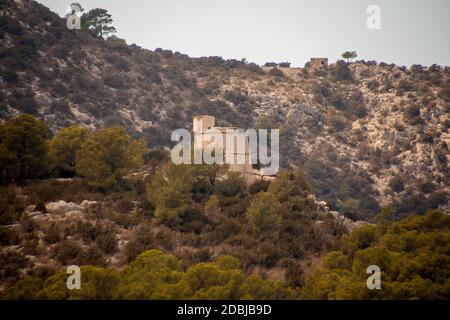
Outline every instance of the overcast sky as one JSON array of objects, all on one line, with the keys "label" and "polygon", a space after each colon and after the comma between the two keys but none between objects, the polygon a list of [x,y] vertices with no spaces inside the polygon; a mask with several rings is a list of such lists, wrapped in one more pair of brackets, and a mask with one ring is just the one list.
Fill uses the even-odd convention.
[{"label": "overcast sky", "polygon": [[[97,7],[105,8],[112,14],[118,37],[124,38],[129,44],[133,43],[152,50],[159,47],[187,54],[194,57],[207,56],[219,56],[239,59],[245,57],[249,61],[262,64],[268,61],[289,61],[294,66],[301,66],[312,57],[327,57],[332,61],[338,59],[343,51],[357,51],[359,58],[403,65],[419,64],[428,65],[435,63],[443,65],[450,65],[450,0],[280,0],[134,0],[130,1],[116,0],[79,0],[83,7],[88,10]],[[369,5],[377,5],[381,11],[381,30],[369,30],[366,24],[369,15],[366,11]],[[69,4],[74,1],[58,0],[38,0],[43,4],[63,16]]]}]

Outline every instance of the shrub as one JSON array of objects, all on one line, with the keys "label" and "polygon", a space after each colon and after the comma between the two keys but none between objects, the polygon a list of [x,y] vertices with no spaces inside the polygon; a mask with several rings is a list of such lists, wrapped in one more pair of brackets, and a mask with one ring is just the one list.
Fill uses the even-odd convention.
[{"label": "shrub", "polygon": [[264,65],[264,67],[277,67],[278,65],[278,63],[272,62],[266,62]]},{"label": "shrub", "polygon": [[279,67],[288,68],[290,67],[291,63],[289,62],[280,62],[278,65]]},{"label": "shrub", "polygon": [[400,202],[397,206],[397,214],[401,217],[403,217],[408,214],[414,213],[419,215],[423,214],[429,209],[429,205],[427,199],[421,194],[418,194],[414,195],[409,195],[402,198]]},{"label": "shrub", "polygon": [[138,168],[143,164],[143,156],[147,151],[145,140],[134,140],[126,133],[124,128],[120,127],[110,127],[112,128],[101,129],[93,134],[82,144],[80,149],[76,152],[76,173],[87,178],[88,183],[92,186],[100,188],[105,188],[117,186],[123,181],[123,177],[133,169]]},{"label": "shrub", "polygon": [[14,70],[8,69],[3,73],[3,75],[2,76],[5,81],[11,84],[15,84],[19,82],[19,78],[17,74]]},{"label": "shrub", "polygon": [[405,79],[403,79],[399,81],[396,88],[397,89],[397,93],[401,95],[402,94],[406,92],[408,92],[415,91],[416,89],[415,85],[412,82]]},{"label": "shrub", "polygon": [[147,188],[147,195],[149,200],[155,208],[154,214],[156,219],[161,223],[174,224],[178,223],[180,221],[181,217],[188,208],[191,201],[192,193],[192,189],[194,181],[191,169],[188,165],[176,165],[169,161],[168,161],[156,172]]},{"label": "shrub", "polygon": [[18,21],[6,15],[2,15],[1,17],[0,15],[0,28],[2,32],[17,36],[21,35],[23,33],[23,29]]},{"label": "shrub", "polygon": [[224,98],[229,101],[236,105],[242,104],[243,103],[247,101],[247,97],[244,95],[243,95],[238,91],[232,91],[228,90],[224,92]]},{"label": "shrub", "polygon": [[78,256],[82,251],[82,249],[76,242],[69,240],[64,240],[61,242],[57,243],[53,249],[53,251],[54,255],[59,262],[64,265],[69,265],[73,263]]},{"label": "shrub", "polygon": [[404,190],[404,186],[403,181],[401,178],[397,177],[393,177],[389,182],[389,187],[390,185],[391,190],[397,193],[402,191]]},{"label": "shrub", "polygon": [[329,126],[332,132],[339,132],[345,129],[348,123],[348,120],[343,116],[337,113],[333,113],[331,112],[327,114],[327,118],[326,118],[328,126]]},{"label": "shrub", "polygon": [[123,75],[117,74],[112,74],[104,77],[103,82],[104,80],[104,84],[110,87],[117,89],[127,89],[128,87],[128,83],[127,79]]},{"label": "shrub", "polygon": [[23,113],[34,115],[38,115],[38,107],[36,102],[34,99],[35,94],[30,90],[13,90],[12,94],[8,98],[8,103],[13,107],[17,109]]},{"label": "shrub", "polygon": [[221,195],[227,197],[231,197],[243,194],[246,188],[246,184],[244,179],[239,173],[229,172],[227,178],[223,180],[218,182],[215,186],[215,190]]},{"label": "shrub", "polygon": [[410,104],[404,109],[403,114],[405,121],[411,125],[415,125],[421,123],[422,121],[421,117],[420,108],[418,105],[414,104]]},{"label": "shrub", "polygon": [[[329,253],[324,260],[323,266],[307,276],[305,283],[302,289],[303,299],[374,299],[378,300],[401,299],[448,299],[450,295],[445,283],[442,279],[447,279],[450,266],[448,255],[444,249],[448,242],[435,240],[446,238],[449,233],[450,221],[449,217],[436,211],[431,211],[424,217],[413,216],[390,225],[365,226],[353,230],[352,234],[343,239],[343,246],[340,250]],[[383,273],[382,287],[392,290],[366,290],[366,267],[371,264],[379,265]]]},{"label": "shrub", "polygon": [[53,223],[49,226],[45,237],[45,241],[50,244],[54,244],[57,243],[62,240],[62,231],[60,227],[57,224]]},{"label": "shrub", "polygon": [[270,68],[269,75],[276,77],[283,77],[284,75],[284,73],[279,69],[275,67],[271,69]]},{"label": "shrub", "polygon": [[8,179],[13,179],[21,183],[27,179],[40,176],[48,172],[49,167],[48,146],[48,140],[49,129],[43,122],[30,115],[22,115],[0,124],[0,165],[2,168],[0,175],[0,182],[4,182]]},{"label": "shrub", "polygon": [[256,195],[256,196],[251,202],[246,213],[246,217],[253,231],[259,236],[265,236],[269,237],[277,235],[282,223],[281,210],[281,205],[277,198],[272,193],[264,192]]},{"label": "shrub", "polygon": [[106,233],[98,236],[95,240],[96,245],[106,254],[113,254],[117,249],[117,240],[114,231],[110,231]]},{"label": "shrub", "polygon": [[429,196],[427,200],[428,200],[428,202],[429,208],[436,209],[441,205],[444,205],[448,203],[448,195],[446,191],[433,191]]},{"label": "shrub", "polygon": [[341,60],[338,60],[335,65],[331,68],[331,73],[333,76],[335,80],[342,81],[349,80],[347,81],[353,80],[350,70],[348,67],[347,63]]},{"label": "shrub", "polygon": [[57,162],[58,169],[62,172],[66,172],[70,175],[73,176],[75,172],[76,158],[76,153],[80,150],[82,145],[88,138],[90,133],[88,129],[80,126],[73,125],[69,127],[61,129],[51,141],[50,146],[50,150],[52,154],[55,158]]},{"label": "shrub", "polygon": [[76,263],[80,265],[105,266],[107,265],[106,260],[103,255],[101,251],[97,247],[93,246],[89,246],[86,250],[82,250],[79,254],[76,259]]},{"label": "shrub", "polygon": [[378,81],[376,80],[371,80],[366,83],[368,89],[373,91],[377,89],[380,85]]},{"label": "shrub", "polygon": [[449,101],[450,99],[450,82],[447,82],[447,87],[439,89],[438,96],[443,99],[447,101]]},{"label": "shrub", "polygon": [[113,55],[106,55],[105,60],[106,60],[111,63],[120,71],[129,71],[130,69],[130,67],[127,61],[120,56],[116,54],[111,54]]},{"label": "shrub", "polygon": [[426,194],[428,194],[434,191],[436,187],[435,186],[431,181],[426,181],[420,185],[420,190]]},{"label": "shrub", "polygon": [[67,115],[71,114],[70,108],[68,102],[65,100],[61,100],[57,99],[59,100],[53,100],[50,106],[50,111],[53,113],[61,113]]},{"label": "shrub", "polygon": [[270,184],[270,181],[261,179],[254,182],[250,185],[248,190],[249,194],[253,195],[258,193],[267,191],[268,188]]},{"label": "shrub", "polygon": [[15,229],[11,229],[2,227],[0,229],[0,245],[3,246],[18,245],[20,242],[20,238],[18,233]]}]

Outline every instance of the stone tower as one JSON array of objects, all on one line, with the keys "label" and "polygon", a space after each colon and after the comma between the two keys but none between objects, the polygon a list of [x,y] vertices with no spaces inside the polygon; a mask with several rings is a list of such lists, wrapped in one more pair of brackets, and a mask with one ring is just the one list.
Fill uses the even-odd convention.
[{"label": "stone tower", "polygon": [[241,173],[248,182],[252,182],[257,174],[252,166],[249,148],[249,144],[248,139],[245,139],[245,147],[240,149],[237,146],[237,139],[234,139],[232,151],[226,148],[227,143],[226,138],[226,134],[230,132],[235,132],[239,129],[235,127],[215,127],[215,120],[214,116],[204,115],[193,117],[193,130],[194,134],[197,138],[194,143],[194,148],[199,149],[204,149],[214,142],[206,141],[203,140],[203,136],[207,130],[211,130],[208,132],[218,133],[222,134],[223,142],[223,146],[218,146],[219,148],[223,148],[224,156],[224,162],[227,156],[227,155],[236,160],[239,155],[245,159],[244,163],[239,163],[229,164],[229,171]]},{"label": "stone tower", "polygon": [[[193,131],[194,135],[197,134],[202,136],[206,131],[214,127],[215,122],[215,118],[212,116],[204,115],[200,115],[202,116],[194,116],[193,119]],[[196,139],[194,147],[197,148],[202,149],[206,147],[205,142],[204,144],[203,139]]]},{"label": "stone tower", "polygon": [[313,70],[322,69],[326,69],[328,66],[328,58],[311,58],[310,61],[310,68]]}]

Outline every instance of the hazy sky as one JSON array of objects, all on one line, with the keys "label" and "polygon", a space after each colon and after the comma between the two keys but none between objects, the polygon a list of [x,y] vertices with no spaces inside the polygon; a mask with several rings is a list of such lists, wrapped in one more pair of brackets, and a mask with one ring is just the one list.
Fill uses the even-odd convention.
[{"label": "hazy sky", "polygon": [[[267,61],[289,61],[294,66],[302,66],[311,57],[327,57],[332,61],[338,59],[343,51],[357,51],[359,59],[374,60],[401,65],[421,64],[428,65],[435,63],[443,65],[450,65],[450,0],[273,0],[134,0],[130,1],[116,0],[79,0],[87,10],[97,7],[105,8],[112,14],[118,37],[125,38],[129,44],[133,43],[152,50],[159,47],[187,54],[194,57],[217,55],[226,58],[245,58],[249,61],[261,64]],[[369,30],[365,24],[369,15],[365,11],[369,5],[377,5],[381,10],[381,30]],[[61,0],[38,0],[54,11],[63,16],[71,1]]]}]

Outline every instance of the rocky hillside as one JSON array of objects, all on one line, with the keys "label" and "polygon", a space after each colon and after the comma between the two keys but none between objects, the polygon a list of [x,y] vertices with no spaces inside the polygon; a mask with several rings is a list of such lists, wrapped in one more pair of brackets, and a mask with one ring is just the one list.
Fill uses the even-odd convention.
[{"label": "rocky hillside", "polygon": [[429,67],[415,66],[408,68],[382,63],[361,61],[349,64],[337,62],[325,70],[311,70],[307,64],[304,68],[266,68],[241,60],[225,60],[219,57],[190,58],[182,53],[159,49],[150,51],[116,38],[105,40],[94,38],[85,30],[68,31],[63,19],[34,1],[1,0],[0,5],[0,119],[7,119],[21,113],[35,114],[54,130],[76,123],[95,129],[113,125],[123,125],[135,136],[144,135],[153,147],[170,147],[170,134],[173,129],[190,127],[192,116],[202,114],[214,115],[219,124],[245,127],[268,127],[281,129],[281,160],[284,167],[303,166],[318,198],[327,201],[332,208],[356,220],[373,216],[382,207],[390,206],[398,217],[413,212],[422,213],[428,208],[439,208],[448,213],[449,172],[448,167],[449,154],[450,68],[433,65]]}]

